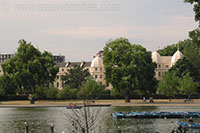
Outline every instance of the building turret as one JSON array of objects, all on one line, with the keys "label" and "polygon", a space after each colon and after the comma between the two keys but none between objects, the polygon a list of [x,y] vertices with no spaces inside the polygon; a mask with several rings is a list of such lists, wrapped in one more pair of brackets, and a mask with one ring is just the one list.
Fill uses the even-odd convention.
[{"label": "building turret", "polygon": [[155,50],[152,54],[152,61],[156,63],[159,63],[160,58],[160,54],[156,51]]},{"label": "building turret", "polygon": [[176,64],[176,63],[179,59],[183,58],[183,55],[178,49],[177,52],[172,56],[171,63],[172,66]]}]

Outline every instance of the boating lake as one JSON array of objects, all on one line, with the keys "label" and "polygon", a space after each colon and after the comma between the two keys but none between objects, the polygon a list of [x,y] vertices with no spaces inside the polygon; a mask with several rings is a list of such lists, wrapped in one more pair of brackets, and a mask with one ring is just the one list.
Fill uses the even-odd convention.
[{"label": "boating lake", "polygon": [[[69,129],[67,127],[72,124],[66,119],[66,114],[71,111],[63,107],[54,107],[50,108],[0,108],[0,133],[20,133],[24,132],[25,127],[24,122],[27,122],[29,126],[29,133],[46,133],[50,132],[50,127],[51,123],[54,125],[55,133],[69,133]],[[184,120],[187,121],[187,119],[114,119],[109,115],[113,112],[129,112],[133,111],[144,112],[144,111],[149,112],[154,112],[152,111],[158,112],[162,111],[175,112],[200,112],[200,106],[173,106],[169,107],[163,106],[154,107],[153,105],[149,107],[101,107],[101,111],[104,112],[102,116],[104,125],[101,132],[110,133],[117,133],[117,127],[121,127],[122,133],[170,133],[175,126],[174,122],[175,123],[180,120]],[[200,131],[196,129],[196,130],[191,131],[195,133],[199,133]],[[199,122],[200,120],[199,118],[194,120],[194,122]],[[98,108],[96,107],[90,107],[93,108]]]}]

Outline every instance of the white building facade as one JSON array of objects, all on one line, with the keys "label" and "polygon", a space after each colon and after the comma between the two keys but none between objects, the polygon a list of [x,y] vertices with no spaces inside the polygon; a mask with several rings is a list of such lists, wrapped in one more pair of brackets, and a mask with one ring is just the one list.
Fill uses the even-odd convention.
[{"label": "white building facade", "polygon": [[88,70],[91,75],[95,80],[95,81],[103,84],[107,86],[106,89],[110,89],[112,88],[111,85],[107,85],[106,83],[105,76],[105,71],[103,62],[102,51],[101,51],[95,55],[92,61],[93,62],[73,62],[59,63],[57,64],[59,68],[59,71],[56,78],[54,83],[54,87],[58,88],[59,90],[63,89],[63,85],[62,76],[66,74],[68,69],[72,69],[74,65],[77,65],[84,66],[85,69],[89,69]]},{"label": "white building facade", "polygon": [[178,60],[184,57],[183,56],[183,55],[178,49],[176,53],[175,52],[173,56],[159,56],[161,55],[157,52],[156,51],[152,53],[152,61],[156,63],[157,65],[157,67],[155,71],[155,76],[157,80],[161,80],[163,75],[174,65],[175,65]]}]

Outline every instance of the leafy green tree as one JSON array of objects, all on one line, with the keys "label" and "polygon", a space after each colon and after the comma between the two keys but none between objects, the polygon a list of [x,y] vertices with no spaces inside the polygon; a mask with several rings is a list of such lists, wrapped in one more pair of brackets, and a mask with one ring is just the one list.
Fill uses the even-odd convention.
[{"label": "leafy green tree", "polygon": [[185,0],[183,1],[191,4],[194,4],[194,8],[193,9],[195,13],[195,21],[200,21],[200,1],[198,0]]},{"label": "leafy green tree", "polygon": [[13,79],[17,82],[15,82],[18,89],[18,93],[26,94],[30,93],[34,93],[37,86],[41,86],[45,85],[48,86],[53,83],[56,75],[58,71],[58,67],[55,66],[54,63],[53,57],[51,53],[47,52],[42,53],[32,45],[24,40],[20,40],[19,42],[19,46],[16,54],[13,58],[9,59],[4,63],[2,65],[3,70],[5,75],[12,79]]},{"label": "leafy green tree", "polygon": [[125,96],[125,102],[130,102],[130,95],[134,90],[141,89],[145,90],[146,89],[148,90],[145,85],[151,85],[154,78],[154,72],[156,65],[156,64],[152,62],[151,56],[151,52],[147,51],[141,45],[131,44],[128,39],[122,38],[117,39],[112,41],[109,41],[104,48],[103,53],[104,58],[103,58],[107,83],[111,83],[113,87],[114,90],[115,88],[117,93]]},{"label": "leafy green tree", "polygon": [[47,98],[48,87],[44,86],[37,86],[34,93],[34,98],[38,100],[45,99]]},{"label": "leafy green tree", "polygon": [[[188,72],[190,73],[190,75],[193,79],[196,82],[200,80],[200,59],[200,29],[198,28],[190,32],[189,33],[189,37],[188,39],[178,43],[179,44],[168,46],[162,50],[158,51],[161,53],[168,56],[175,52],[178,46],[183,53],[184,57],[185,58],[178,60],[178,62],[169,70],[175,72],[176,72],[177,76],[181,77],[180,78]],[[199,92],[200,92],[200,88],[198,87]],[[170,50],[172,51],[174,52],[170,52]]]},{"label": "leafy green tree", "polygon": [[186,45],[188,45],[187,40],[183,40],[185,41],[181,41],[176,44],[169,45],[167,46],[163,49],[158,50],[158,53],[162,56],[173,56],[174,54],[177,50],[178,49],[181,51],[183,51]]},{"label": "leafy green tree", "polygon": [[56,99],[70,99],[70,89],[66,86],[61,90],[59,91],[56,97],[58,98]]},{"label": "leafy green tree", "polygon": [[46,93],[48,99],[56,99],[57,98],[58,90],[58,89],[52,86],[51,89],[50,87]]},{"label": "leafy green tree", "polygon": [[183,77],[181,76],[184,76],[188,73],[190,73],[191,78],[196,82],[198,82],[200,79],[200,73],[199,69],[192,64],[191,61],[190,61],[185,57],[183,57],[183,58],[177,61],[175,65],[171,68],[170,69],[169,71],[172,72],[176,72],[176,75],[181,78]]},{"label": "leafy green tree", "polygon": [[81,89],[78,93],[78,97],[83,99],[86,100],[99,97],[102,93],[103,94],[105,87],[105,86],[98,82],[97,82],[91,78],[88,78],[84,84],[82,85]]},{"label": "leafy green tree", "polygon": [[171,101],[171,98],[175,96],[174,95],[178,93],[178,89],[180,85],[179,84],[179,79],[180,79],[177,75],[176,77],[176,73],[174,72],[168,72],[164,74],[162,78],[163,78],[158,84],[158,88],[157,88],[159,93],[163,94],[167,96],[169,96],[169,101]]},{"label": "leafy green tree", "polygon": [[188,98],[190,98],[190,96],[197,93],[197,89],[198,83],[194,82],[192,78],[190,77],[190,73],[189,72],[181,78],[179,82],[180,86],[178,89],[180,92],[181,93],[185,95],[188,95]]},{"label": "leafy green tree", "polygon": [[62,78],[63,81],[65,86],[67,85],[68,86],[72,89],[76,88],[79,89],[80,89],[82,85],[86,80],[87,77],[91,75],[90,74],[87,68],[86,70],[83,64],[83,66],[74,65],[73,68],[69,69]]},{"label": "leafy green tree", "polygon": [[34,94],[34,98],[38,100],[45,99],[55,99],[58,97],[56,97],[58,93],[58,89],[53,87],[53,86],[48,87],[46,86],[40,86],[36,87],[36,90]]},{"label": "leafy green tree", "polygon": [[61,90],[59,90],[57,96],[56,95],[57,99],[71,99],[76,98],[76,96],[79,91],[79,90],[75,88],[76,89],[72,89],[68,86],[66,86]]},{"label": "leafy green tree", "polygon": [[0,95],[9,95],[16,94],[17,87],[14,79],[9,77],[10,76],[2,75],[4,76],[0,76]]},{"label": "leafy green tree", "polygon": [[192,63],[194,67],[200,68],[200,29],[198,29],[200,28],[196,29],[190,32],[189,35],[188,44],[190,45],[186,45],[188,46],[184,49],[184,56]]}]

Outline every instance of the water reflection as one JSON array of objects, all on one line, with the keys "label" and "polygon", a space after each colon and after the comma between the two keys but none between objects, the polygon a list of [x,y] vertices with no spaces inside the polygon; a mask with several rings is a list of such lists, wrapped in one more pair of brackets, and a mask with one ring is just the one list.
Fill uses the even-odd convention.
[{"label": "water reflection", "polygon": [[[69,110],[63,107],[64,108],[0,108],[0,133],[20,133],[24,132],[24,122],[28,122],[30,131],[30,133],[43,133],[50,132],[50,124],[53,123],[55,128],[55,133],[59,133],[63,132],[68,133],[67,127],[71,124],[62,113],[63,111],[67,113]],[[104,126],[102,130],[106,133],[116,133],[119,125],[123,133],[153,133],[157,132],[162,133],[169,133],[175,125],[176,121],[181,120],[187,121],[187,119],[114,119],[109,115],[113,112],[125,112],[136,111],[140,112],[145,111],[168,111],[177,112],[184,111],[182,112],[193,111],[197,112],[200,111],[200,107],[196,106],[191,108],[192,107],[184,107],[180,106],[174,107],[156,107],[103,107],[102,110],[106,113],[103,115],[104,119]],[[195,122],[199,122],[200,119],[194,119]],[[199,130],[194,131],[199,133]]]}]

